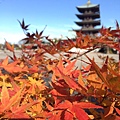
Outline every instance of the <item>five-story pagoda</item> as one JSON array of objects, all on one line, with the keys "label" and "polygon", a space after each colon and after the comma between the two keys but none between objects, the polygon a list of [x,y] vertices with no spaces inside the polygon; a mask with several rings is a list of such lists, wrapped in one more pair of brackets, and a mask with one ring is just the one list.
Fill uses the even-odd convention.
[{"label": "five-story pagoda", "polygon": [[94,34],[98,33],[100,29],[98,28],[94,28],[98,25],[100,25],[100,17],[99,4],[92,4],[90,1],[91,0],[88,0],[88,1],[85,5],[79,6],[77,6],[77,10],[81,13],[80,14],[76,14],[76,16],[82,21],[76,22],[75,22],[77,25],[81,27],[81,29],[75,29],[74,31],[78,32],[80,31],[84,34],[94,35]]}]

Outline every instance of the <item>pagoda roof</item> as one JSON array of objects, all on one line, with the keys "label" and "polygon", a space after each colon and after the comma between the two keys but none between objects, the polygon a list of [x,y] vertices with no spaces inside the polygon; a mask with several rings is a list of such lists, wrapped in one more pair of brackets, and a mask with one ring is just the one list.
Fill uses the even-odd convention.
[{"label": "pagoda roof", "polygon": [[95,12],[99,12],[99,5],[95,6],[97,7],[93,7],[81,8],[77,7],[77,10],[82,13],[83,13],[87,10],[91,10],[90,9]]},{"label": "pagoda roof", "polygon": [[100,28],[90,28],[88,29],[74,29],[73,31],[79,32],[80,31],[84,33],[98,33],[100,30]]},{"label": "pagoda roof", "polygon": [[99,6],[98,4],[92,4],[90,1],[91,0],[88,0],[88,2],[86,4],[79,6],[76,7],[79,8],[83,9],[86,8],[84,9],[89,8],[93,8]]},{"label": "pagoda roof", "polygon": [[94,20],[90,21],[92,20],[88,21],[86,21],[74,22],[79,26],[84,26],[82,25],[92,24],[93,26],[100,25],[100,20],[92,21]]}]

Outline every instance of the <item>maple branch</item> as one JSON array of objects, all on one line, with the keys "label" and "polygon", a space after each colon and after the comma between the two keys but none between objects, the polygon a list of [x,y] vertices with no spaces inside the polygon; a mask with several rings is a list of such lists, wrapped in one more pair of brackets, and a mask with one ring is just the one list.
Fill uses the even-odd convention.
[{"label": "maple branch", "polygon": [[[71,58],[70,61],[73,61],[74,59],[78,59],[77,58],[82,56],[88,53],[93,51],[98,48],[99,48],[101,47],[97,47],[92,49],[91,49],[83,53],[78,55],[78,56]],[[65,65],[67,62],[64,63],[64,64]]]}]

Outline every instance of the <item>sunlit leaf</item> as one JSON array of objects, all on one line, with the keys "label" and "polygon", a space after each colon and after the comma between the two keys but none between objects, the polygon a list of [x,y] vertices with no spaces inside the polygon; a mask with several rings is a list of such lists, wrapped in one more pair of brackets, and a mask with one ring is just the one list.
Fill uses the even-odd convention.
[{"label": "sunlit leaf", "polygon": [[66,87],[66,84],[62,85],[60,84],[60,80],[58,83],[53,83],[52,81],[52,85],[55,90],[54,89],[54,93],[56,90],[56,95],[65,96],[69,95],[69,91],[68,90],[67,91],[68,87]]},{"label": "sunlit leaf", "polygon": [[30,68],[29,67],[29,71],[32,73],[34,73],[38,72],[38,67],[34,65]]},{"label": "sunlit leaf", "polygon": [[1,95],[1,103],[4,105],[2,106],[6,106],[9,102],[9,98],[10,100],[8,89],[5,84],[5,80],[3,80],[3,83]]},{"label": "sunlit leaf", "polygon": [[108,86],[109,86],[109,84],[105,77],[103,75],[99,67],[94,61],[95,60],[91,60],[88,56],[86,56],[92,64],[92,66],[100,79]]},{"label": "sunlit leaf", "polygon": [[32,103],[28,103],[19,107],[16,107],[16,110],[15,107],[13,111],[11,111],[15,114],[18,114],[23,113],[29,108],[38,103],[40,102],[38,101],[33,101]]},{"label": "sunlit leaf", "polygon": [[8,57],[6,57],[2,62],[3,67],[4,66],[8,65]]},{"label": "sunlit leaf", "polygon": [[61,119],[64,120],[73,120],[74,115],[68,111],[66,110],[64,110],[61,114]]},{"label": "sunlit leaf", "polygon": [[12,87],[13,87],[15,92],[17,92],[21,89],[19,87],[12,78],[10,78]]},{"label": "sunlit leaf", "polygon": [[98,75],[94,73],[89,73],[88,77],[87,75],[87,80],[89,84],[93,86],[95,88],[100,88],[104,85],[102,84],[103,82],[99,77],[98,79]]},{"label": "sunlit leaf", "polygon": [[79,71],[78,82],[83,88],[87,89],[85,85],[85,81],[84,83],[81,71]]},{"label": "sunlit leaf", "polygon": [[78,120],[89,120],[88,114],[82,109],[79,107],[75,105],[74,105],[72,109],[74,111],[75,115]]},{"label": "sunlit leaf", "polygon": [[70,95],[72,95],[74,91],[73,89],[70,89]]},{"label": "sunlit leaf", "polygon": [[116,112],[120,115],[120,109],[115,107]]},{"label": "sunlit leaf", "polygon": [[13,96],[9,99],[9,101],[3,109],[3,111],[10,108],[11,106],[18,102],[19,102],[19,101],[21,98],[22,97],[21,94],[23,90],[23,88],[21,89]]},{"label": "sunlit leaf", "polygon": [[61,120],[61,115],[62,111],[58,110],[60,111],[53,111],[48,114],[47,117],[49,120]]},{"label": "sunlit leaf", "polygon": [[69,76],[65,75],[58,69],[61,75],[61,76],[69,86],[71,88],[75,90],[77,89],[81,89],[80,88],[76,82],[71,78]]},{"label": "sunlit leaf", "polygon": [[86,92],[86,89],[84,88],[79,84],[72,78],[71,78],[63,73],[63,72],[58,69],[58,70],[60,73],[61,75],[61,79],[62,77],[69,86],[71,88],[74,90],[81,90],[81,89]]},{"label": "sunlit leaf", "polygon": [[68,65],[66,66],[64,71],[66,75],[67,74],[70,73],[73,69],[74,67],[75,69],[75,64],[77,60],[73,60],[75,61],[70,62],[72,61],[68,62]]},{"label": "sunlit leaf", "polygon": [[55,109],[67,109],[72,107],[72,103],[66,100],[65,101],[57,105]]},{"label": "sunlit leaf", "polygon": [[99,108],[104,108],[98,105],[92,104],[94,103],[86,102],[80,102],[78,103],[74,103],[74,104],[83,109],[87,109],[94,108],[98,109]]},{"label": "sunlit leaf", "polygon": [[5,43],[6,49],[12,52],[14,52],[14,46],[11,46],[6,40]]},{"label": "sunlit leaf", "polygon": [[77,31],[76,33],[77,37],[81,37],[82,35],[81,31]]},{"label": "sunlit leaf", "polygon": [[112,90],[120,93],[120,86],[119,81],[120,83],[120,77],[111,77],[113,78],[109,79],[109,83],[111,86],[111,88]]},{"label": "sunlit leaf", "polygon": [[106,117],[110,115],[111,114],[113,114],[115,102],[113,102],[109,108],[110,108],[108,112],[105,116]]},{"label": "sunlit leaf", "polygon": [[89,42],[90,42],[89,37],[87,34],[84,38],[84,41],[82,42],[82,46],[87,46]]}]

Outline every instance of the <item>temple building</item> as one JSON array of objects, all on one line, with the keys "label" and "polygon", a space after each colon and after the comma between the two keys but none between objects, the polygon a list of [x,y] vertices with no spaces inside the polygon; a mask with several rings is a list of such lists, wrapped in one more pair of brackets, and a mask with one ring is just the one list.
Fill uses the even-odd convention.
[{"label": "temple building", "polygon": [[77,25],[81,28],[79,29],[75,29],[73,30],[77,32],[81,31],[84,35],[85,34],[93,35],[99,32],[100,28],[97,28],[95,27],[101,24],[100,21],[100,13],[99,6],[101,5],[97,4],[92,4],[90,0],[88,0],[88,1],[85,5],[79,6],[76,7],[80,14],[76,14],[76,15],[80,21],[75,21],[76,25]]}]

